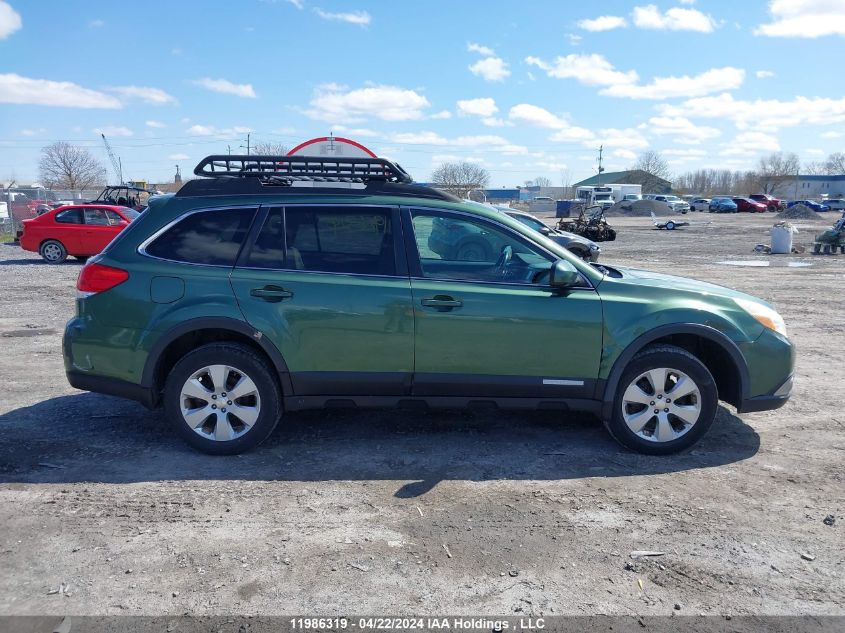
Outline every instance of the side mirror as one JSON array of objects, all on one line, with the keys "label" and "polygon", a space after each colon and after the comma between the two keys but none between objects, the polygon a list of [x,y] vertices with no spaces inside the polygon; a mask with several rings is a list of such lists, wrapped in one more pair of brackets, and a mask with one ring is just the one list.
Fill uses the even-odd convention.
[{"label": "side mirror", "polygon": [[565,288],[572,287],[578,284],[580,280],[580,273],[572,267],[570,263],[564,260],[558,260],[552,267],[550,273],[550,286],[557,288]]},{"label": "side mirror", "polygon": [[541,234],[545,235],[547,236],[551,234],[551,230],[549,227],[545,226],[539,230]]}]

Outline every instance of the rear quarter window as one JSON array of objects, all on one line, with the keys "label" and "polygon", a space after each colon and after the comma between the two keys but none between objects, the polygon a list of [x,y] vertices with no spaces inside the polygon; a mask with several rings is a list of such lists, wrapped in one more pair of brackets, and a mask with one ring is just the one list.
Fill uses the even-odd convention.
[{"label": "rear quarter window", "polygon": [[73,208],[57,213],[54,218],[55,222],[65,224],[82,224],[82,211],[78,208]]},{"label": "rear quarter window", "polygon": [[255,213],[255,208],[239,208],[195,212],[184,217],[147,245],[142,251],[149,255],[158,258],[187,263],[224,266],[233,266],[246,236]]}]

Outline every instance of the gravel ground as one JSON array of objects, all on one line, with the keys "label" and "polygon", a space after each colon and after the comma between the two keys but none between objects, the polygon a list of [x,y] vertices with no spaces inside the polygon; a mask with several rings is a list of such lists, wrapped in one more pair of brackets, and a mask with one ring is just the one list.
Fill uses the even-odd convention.
[{"label": "gravel ground", "polygon": [[[845,256],[755,256],[751,248],[766,237],[774,216],[690,214],[691,227],[673,232],[651,230],[649,218],[612,218],[620,239],[603,245],[605,261],[691,276],[749,291],[777,304],[799,349],[796,390],[791,402],[779,411],[738,416],[730,407],[721,408],[711,433],[690,452],[662,459],[628,453],[609,439],[598,421],[586,415],[500,413],[312,412],[290,415],[266,444],[248,455],[214,459],[191,451],[170,432],[158,414],[128,401],[75,391],[65,383],[60,348],[62,327],[72,312],[77,262],[52,267],[14,246],[0,245],[0,373],[0,614],[246,614],[429,613],[527,615],[578,614],[845,614],[845,477],[842,470],[845,428],[840,392],[844,375],[841,343]],[[832,221],[832,217],[800,226],[799,243]],[[662,550],[662,557],[631,558],[633,550]],[[767,267],[727,265],[726,261],[770,263]]]}]

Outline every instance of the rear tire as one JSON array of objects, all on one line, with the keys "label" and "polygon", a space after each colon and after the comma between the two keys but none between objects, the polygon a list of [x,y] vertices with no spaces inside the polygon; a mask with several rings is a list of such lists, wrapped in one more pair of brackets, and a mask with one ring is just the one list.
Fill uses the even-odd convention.
[{"label": "rear tire", "polygon": [[191,351],[178,361],[167,376],[164,393],[164,407],[167,418],[180,436],[195,449],[214,455],[234,455],[253,449],[261,443],[272,433],[282,414],[282,397],[275,372],[264,358],[248,347],[237,343],[210,343]]},{"label": "rear tire", "polygon": [[61,242],[57,240],[47,240],[42,243],[39,249],[39,253],[47,264],[59,264],[63,263],[67,260],[68,254],[67,250]]},{"label": "rear tire", "polygon": [[[718,393],[714,379],[708,369],[698,358],[681,348],[669,345],[656,345],[639,352],[629,363],[622,375],[614,398],[612,416],[604,423],[613,438],[625,447],[638,452],[653,455],[666,455],[686,449],[696,443],[712,425],[718,407]],[[664,374],[663,385],[651,386]],[[671,402],[673,393],[678,393],[677,403]],[[656,381],[650,376],[658,376]]]}]

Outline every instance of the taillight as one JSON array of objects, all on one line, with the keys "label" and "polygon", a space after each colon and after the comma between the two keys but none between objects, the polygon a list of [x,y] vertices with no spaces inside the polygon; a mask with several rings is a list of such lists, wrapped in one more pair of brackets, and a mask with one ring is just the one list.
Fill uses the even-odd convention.
[{"label": "taillight", "polygon": [[97,263],[87,263],[81,270],[77,282],[78,297],[83,298],[108,290],[126,281],[129,277],[129,273],[124,270]]}]

